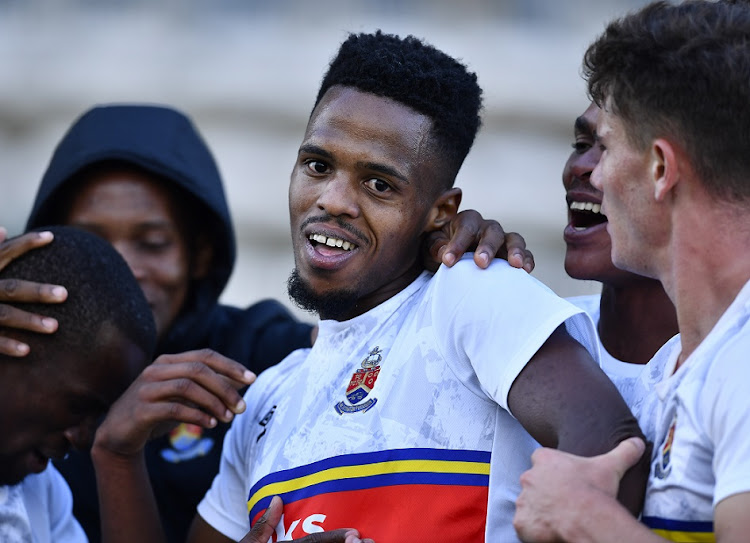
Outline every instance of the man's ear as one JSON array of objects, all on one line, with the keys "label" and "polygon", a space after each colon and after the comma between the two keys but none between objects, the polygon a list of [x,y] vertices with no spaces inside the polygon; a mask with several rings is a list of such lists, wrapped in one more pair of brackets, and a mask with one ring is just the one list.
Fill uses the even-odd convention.
[{"label": "man's ear", "polygon": [[650,168],[651,178],[654,185],[654,196],[656,201],[663,201],[680,180],[679,165],[678,166],[679,151],[674,144],[667,140],[659,138],[652,143],[650,156],[651,160]]},{"label": "man's ear", "polygon": [[454,187],[442,193],[435,201],[429,215],[427,223],[424,231],[429,232],[441,229],[447,224],[456,216],[462,197],[462,192],[460,188]]},{"label": "man's ear", "polygon": [[201,233],[196,241],[194,248],[194,252],[191,273],[191,279],[198,280],[205,278],[208,274],[213,260],[214,252],[208,235]]}]

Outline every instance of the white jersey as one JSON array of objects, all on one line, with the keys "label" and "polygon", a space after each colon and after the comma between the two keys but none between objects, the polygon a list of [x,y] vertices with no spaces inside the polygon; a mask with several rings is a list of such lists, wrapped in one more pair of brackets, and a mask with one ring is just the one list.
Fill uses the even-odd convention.
[{"label": "white jersey", "polygon": [[750,349],[750,282],[748,282],[708,335],[677,371],[673,371],[682,348],[678,335],[659,350],[647,367],[652,376],[663,376],[654,382],[647,401],[636,414],[644,426],[654,425],[656,435],[642,521],[663,537],[677,541],[713,541],[713,515],[716,504],[731,495],[750,491],[750,396],[747,389],[750,382],[750,365],[747,360]]},{"label": "white jersey", "polygon": [[51,463],[43,473],[29,475],[18,485],[0,487],[0,540],[4,543],[86,543],[87,537],[72,514],[72,495],[66,482]]},{"label": "white jersey", "polygon": [[350,526],[381,543],[392,541],[480,541],[486,537],[487,541],[517,541],[511,522],[521,473],[530,466],[530,454],[538,445],[507,411],[507,396],[514,379],[547,338],[564,321],[570,333],[595,352],[594,329],[589,318],[527,274],[495,260],[488,270],[480,270],[467,258],[451,268],[441,267],[434,277],[425,272],[408,287],[373,310],[345,322],[323,321],[313,348],[294,352],[280,364],[265,371],[246,394],[247,411],[236,420],[226,438],[220,473],[197,511],[207,522],[230,539],[239,540],[277,494],[284,500],[284,515],[277,529],[277,540],[297,539],[309,533]]},{"label": "white jersey", "polygon": [[[644,365],[619,360],[610,354],[602,344],[597,332],[600,353],[601,367],[616,386],[628,405],[632,409],[635,404],[641,400],[640,394],[642,391],[638,384]],[[587,295],[567,298],[571,303],[584,310],[592,319],[597,330],[600,316],[600,295]]]}]

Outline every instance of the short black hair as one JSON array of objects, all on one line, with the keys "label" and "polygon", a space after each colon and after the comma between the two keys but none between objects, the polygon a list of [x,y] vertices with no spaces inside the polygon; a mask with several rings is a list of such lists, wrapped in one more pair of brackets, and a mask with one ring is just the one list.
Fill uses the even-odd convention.
[{"label": "short black hair", "polygon": [[716,197],[729,200],[750,201],[750,61],[750,3],[746,0],[724,0],[716,2],[693,0],[674,5],[660,0],[610,23],[602,34],[586,51],[583,63],[583,73],[588,83],[589,94],[598,105],[607,107],[623,121],[629,141],[640,150],[656,138],[667,137],[683,146],[707,190]]},{"label": "short black hair", "polygon": [[50,360],[59,352],[95,354],[101,345],[97,344],[99,333],[105,327],[116,329],[142,351],[150,359],[155,348],[156,334],[153,315],[142,291],[126,262],[109,243],[95,235],[72,227],[54,226],[38,230],[47,230],[53,232],[54,240],[47,245],[31,250],[12,261],[0,272],[0,279],[14,279],[62,285],[68,290],[68,298],[61,304],[35,304],[13,303],[9,304],[22,309],[58,319],[59,327],[55,333],[48,335],[4,328],[2,332],[33,346],[27,362]]},{"label": "short black hair", "polygon": [[373,34],[351,34],[342,44],[324,76],[315,103],[316,107],[330,87],[338,85],[355,88],[359,90],[392,99],[432,119],[432,131],[439,146],[439,150],[451,169],[452,183],[470,149],[481,125],[482,91],[477,82],[476,74],[468,71],[465,65],[438,49],[411,35],[404,38],[378,31]]}]

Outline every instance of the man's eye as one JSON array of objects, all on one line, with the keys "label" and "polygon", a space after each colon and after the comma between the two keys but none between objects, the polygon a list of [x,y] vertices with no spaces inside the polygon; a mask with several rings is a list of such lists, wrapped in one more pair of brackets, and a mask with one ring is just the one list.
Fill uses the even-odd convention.
[{"label": "man's eye", "polygon": [[154,239],[144,239],[139,242],[139,247],[144,250],[149,251],[161,251],[166,249],[170,247],[172,243],[168,240]]},{"label": "man's eye", "polygon": [[381,179],[374,178],[369,180],[365,183],[369,188],[379,193],[385,192],[391,189],[390,185],[386,182]]},{"label": "man's eye", "polygon": [[586,141],[577,141],[572,144],[572,146],[576,153],[581,154],[585,153],[587,151],[592,147],[591,143],[590,143]]},{"label": "man's eye", "polygon": [[315,160],[311,160],[307,162],[307,167],[311,169],[318,174],[322,174],[326,173],[327,169],[327,165],[320,161]]}]

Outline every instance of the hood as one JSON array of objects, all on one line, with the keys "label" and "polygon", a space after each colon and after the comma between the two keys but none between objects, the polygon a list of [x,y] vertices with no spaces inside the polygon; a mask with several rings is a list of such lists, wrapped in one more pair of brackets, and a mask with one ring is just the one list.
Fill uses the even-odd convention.
[{"label": "hood", "polygon": [[[213,241],[214,257],[209,275],[195,284],[186,306],[167,335],[167,339],[192,333],[194,317],[214,304],[225,287],[233,269],[236,250],[234,233],[221,177],[211,152],[190,119],[175,109],[157,105],[114,104],[94,107],[77,119],[60,141],[43,176],[27,224],[27,229],[49,225],[57,197],[78,172],[96,163],[113,160],[129,163],[156,175],[190,193],[205,205],[205,212],[214,216],[220,225],[220,232]],[[198,224],[206,224],[207,217],[194,217]]]}]

